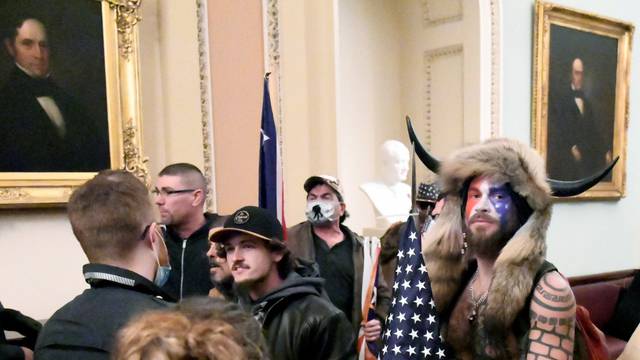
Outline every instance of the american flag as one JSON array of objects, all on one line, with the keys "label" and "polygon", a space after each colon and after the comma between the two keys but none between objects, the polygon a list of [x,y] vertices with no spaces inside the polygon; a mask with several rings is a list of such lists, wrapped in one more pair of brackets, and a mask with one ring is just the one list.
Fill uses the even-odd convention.
[{"label": "american flag", "polygon": [[267,73],[264,78],[263,100],[261,122],[259,173],[259,207],[267,209],[272,215],[276,216],[282,225],[284,236],[286,240],[286,223],[284,217],[284,199],[280,145],[274,120],[269,91],[269,73]]},{"label": "american flag", "polygon": [[383,334],[383,346],[379,355],[382,360],[401,359],[454,359],[453,353],[445,345],[439,334],[439,322],[426,268],[421,252],[421,242],[412,216],[409,216],[404,234],[400,240],[393,292],[392,308],[386,321],[385,330]]}]

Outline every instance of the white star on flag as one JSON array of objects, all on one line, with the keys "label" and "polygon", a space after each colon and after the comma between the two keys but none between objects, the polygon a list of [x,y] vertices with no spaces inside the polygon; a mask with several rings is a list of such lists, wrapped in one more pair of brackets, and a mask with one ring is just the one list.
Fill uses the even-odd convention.
[{"label": "white star on flag", "polygon": [[413,319],[414,323],[416,323],[421,321],[420,316],[416,313],[414,313],[413,317],[412,315],[412,321]]},{"label": "white star on flag", "polygon": [[[425,284],[425,282],[423,281],[419,281],[417,286],[419,290],[424,290],[426,289]],[[432,299],[431,301],[433,301]]]},{"label": "white star on flag", "polygon": [[403,289],[405,289],[405,290],[409,288],[410,288],[410,282],[411,281],[408,280],[404,281],[402,285]]},{"label": "white star on flag", "polygon": [[406,320],[405,315],[405,313],[400,313],[398,316],[398,320],[401,322]]},{"label": "white star on flag", "polygon": [[[420,238],[416,231],[414,219],[410,216],[399,243],[399,248],[393,289],[392,304],[386,323],[382,346],[386,346],[389,351],[380,353],[380,360],[413,360],[418,358],[428,360],[444,360],[448,357],[455,358],[447,346],[438,339],[440,327],[436,310],[425,305],[433,303],[432,292],[427,271],[421,249],[421,241],[413,241]],[[431,353],[437,349],[446,349],[446,355],[442,359]]]},{"label": "white star on flag", "polygon": [[421,351],[424,357],[428,356],[426,355],[431,355],[431,348],[423,347],[423,350]]},{"label": "white star on flag", "polygon": [[425,274],[427,272],[426,267],[423,263],[418,270],[422,273],[420,274]]},{"label": "white star on flag", "polygon": [[401,352],[400,347],[396,345],[392,350],[396,355],[400,353]]},{"label": "white star on flag", "polygon": [[262,135],[262,144],[263,144],[267,141],[271,139],[270,137],[266,135],[263,129],[260,130],[260,131]]},{"label": "white star on flag", "polygon": [[431,340],[435,337],[433,337],[433,333],[431,331],[427,331],[424,336],[428,339],[426,340]]},{"label": "white star on flag", "polygon": [[445,354],[444,349],[439,349],[437,353],[438,358],[441,358],[445,356]]},{"label": "white star on flag", "polygon": [[416,354],[415,347],[409,346],[409,349],[407,351],[409,355],[413,355]]}]

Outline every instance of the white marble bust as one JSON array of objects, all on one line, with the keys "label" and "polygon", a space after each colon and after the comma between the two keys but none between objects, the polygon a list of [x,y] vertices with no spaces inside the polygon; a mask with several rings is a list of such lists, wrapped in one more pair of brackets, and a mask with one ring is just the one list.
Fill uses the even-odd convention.
[{"label": "white marble bust", "polygon": [[406,180],[409,167],[410,156],[409,151],[405,145],[399,141],[395,140],[387,140],[382,144],[380,153],[382,166],[381,179],[377,181],[365,183],[360,186],[361,190],[365,193],[373,205],[376,216],[376,227],[382,229],[386,229],[393,223],[399,221],[405,221],[410,211],[411,203],[411,187],[402,181]]}]

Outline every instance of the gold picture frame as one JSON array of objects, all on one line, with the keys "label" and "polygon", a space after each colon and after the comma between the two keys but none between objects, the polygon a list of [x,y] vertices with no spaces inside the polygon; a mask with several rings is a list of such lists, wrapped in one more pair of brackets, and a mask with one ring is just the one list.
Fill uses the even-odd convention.
[{"label": "gold picture frame", "polygon": [[[104,82],[107,88],[99,91],[106,93],[106,117],[108,125],[103,127],[108,133],[108,150],[104,147],[109,157],[107,161],[111,169],[124,169],[135,174],[148,185],[149,181],[146,158],[142,156],[141,133],[141,119],[137,24],[140,19],[138,12],[141,0],[82,0],[80,8],[91,8],[94,15],[101,16],[101,24],[94,24],[102,33],[104,56]],[[86,172],[32,172],[0,172],[0,208],[60,206],[66,204],[73,190],[95,175],[96,171]],[[69,8],[71,2],[58,2],[46,0],[45,6],[59,6]],[[62,17],[59,21],[69,21]]]},{"label": "gold picture frame", "polygon": [[574,180],[594,173],[601,169],[614,158],[619,156],[619,160],[611,174],[587,192],[569,199],[617,199],[625,195],[630,62],[632,37],[635,28],[632,24],[538,0],[535,5],[532,116],[532,140],[535,147],[546,160],[549,177],[559,180]]}]

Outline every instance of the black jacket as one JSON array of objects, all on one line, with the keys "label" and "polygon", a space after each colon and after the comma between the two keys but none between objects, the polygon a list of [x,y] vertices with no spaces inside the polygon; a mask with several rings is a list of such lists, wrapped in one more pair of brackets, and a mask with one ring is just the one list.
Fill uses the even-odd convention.
[{"label": "black jacket", "polygon": [[162,309],[169,305],[159,297],[163,295],[163,291],[147,279],[129,270],[101,264],[88,264],[83,267],[84,277],[91,287],[61,308],[46,322],[37,340],[34,357],[40,360],[55,359],[73,360],[78,359],[109,359],[117,331],[126,324],[129,319],[143,311]]},{"label": "black jacket", "polygon": [[272,354],[272,358],[281,360],[294,359],[355,359],[355,338],[349,322],[343,312],[338,310],[327,298],[320,296],[324,279],[302,277],[293,271],[285,280],[282,286],[254,302],[250,307],[254,316],[262,324],[266,339]]},{"label": "black jacket", "polygon": [[[0,359],[5,360],[19,360],[24,359],[24,353],[20,347],[23,346],[33,350],[36,339],[42,326],[39,322],[15,310],[4,308],[0,302]],[[4,333],[5,330],[15,331],[24,336],[24,338],[16,341],[8,342]]]},{"label": "black jacket", "polygon": [[213,286],[210,277],[210,269],[209,260],[206,254],[209,248],[208,232],[213,227],[222,226],[226,217],[217,214],[209,213],[205,213],[206,222],[201,228],[197,230],[186,239],[181,238],[172,226],[167,226],[167,231],[165,238],[172,269],[166,284],[161,288],[166,292],[175,300],[181,300],[183,297],[201,295],[206,297]]}]

